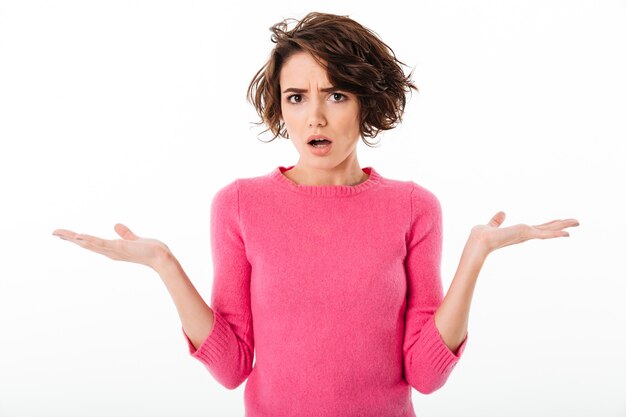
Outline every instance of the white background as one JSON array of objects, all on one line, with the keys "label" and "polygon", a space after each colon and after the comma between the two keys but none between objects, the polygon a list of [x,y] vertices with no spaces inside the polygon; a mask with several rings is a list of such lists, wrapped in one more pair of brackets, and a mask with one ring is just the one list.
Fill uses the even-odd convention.
[{"label": "white background", "polygon": [[382,135],[377,150],[358,143],[360,166],[374,166],[384,177],[415,181],[436,193],[444,211],[443,286],[447,291],[471,226],[488,221],[500,209],[508,214],[503,227],[518,223],[538,224],[554,219],[577,218],[581,223],[568,238],[529,241],[493,252],[483,267],[472,301],[467,350],[445,386],[428,396],[412,390],[416,414],[423,417],[448,416],[626,416],[626,318],[624,257],[626,152],[626,3],[622,1],[437,1],[419,2],[307,1],[220,2],[180,1],[0,1],[0,234],[0,416],[243,416],[243,385],[231,391],[218,384],[200,362],[189,356],[175,307],[158,275],[146,266],[115,261],[50,235],[57,227],[115,240],[114,224],[121,221],[138,235],[166,241],[206,301],[210,296],[212,273],[209,240],[209,206],[215,191],[234,179],[261,175],[298,161],[294,146],[284,138],[265,144],[253,107],[244,100],[248,84],[271,50],[269,26],[287,17],[300,18],[312,10],[348,15],[378,33],[412,69],[420,92],[412,95],[401,126]]}]

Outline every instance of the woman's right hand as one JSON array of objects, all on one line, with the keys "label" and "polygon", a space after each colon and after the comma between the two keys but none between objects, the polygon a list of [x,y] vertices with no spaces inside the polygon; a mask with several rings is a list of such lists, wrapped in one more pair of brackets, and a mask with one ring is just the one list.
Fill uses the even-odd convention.
[{"label": "woman's right hand", "polygon": [[53,233],[53,235],[72,242],[84,248],[104,255],[112,259],[142,264],[157,270],[158,265],[166,259],[171,253],[166,244],[156,239],[138,237],[129,228],[122,224],[118,223],[113,228],[123,239],[108,240],[85,234],[78,234],[69,230],[63,229],[56,229]]}]

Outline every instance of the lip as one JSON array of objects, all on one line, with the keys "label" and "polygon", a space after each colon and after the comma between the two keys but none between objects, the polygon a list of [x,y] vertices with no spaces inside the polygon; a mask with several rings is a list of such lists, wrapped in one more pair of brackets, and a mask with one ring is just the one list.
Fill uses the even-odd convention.
[{"label": "lip", "polygon": [[329,137],[322,135],[317,134],[319,135],[313,135],[309,136],[307,140],[307,145],[311,140],[318,139],[325,139],[332,143],[332,141]]},{"label": "lip", "polygon": [[313,146],[307,146],[308,149],[313,155],[321,157],[328,155],[331,152],[332,148],[332,143],[320,148],[317,148]]}]

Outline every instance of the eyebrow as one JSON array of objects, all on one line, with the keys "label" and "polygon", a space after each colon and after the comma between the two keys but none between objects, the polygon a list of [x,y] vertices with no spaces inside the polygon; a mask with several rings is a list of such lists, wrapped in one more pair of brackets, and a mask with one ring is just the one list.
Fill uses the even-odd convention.
[{"label": "eyebrow", "polygon": [[[288,88],[283,91],[283,93],[293,92],[296,93],[305,93],[309,91],[305,89],[295,88]],[[323,88],[318,91],[325,92],[329,92],[338,90],[338,88],[333,86],[325,88]]]}]

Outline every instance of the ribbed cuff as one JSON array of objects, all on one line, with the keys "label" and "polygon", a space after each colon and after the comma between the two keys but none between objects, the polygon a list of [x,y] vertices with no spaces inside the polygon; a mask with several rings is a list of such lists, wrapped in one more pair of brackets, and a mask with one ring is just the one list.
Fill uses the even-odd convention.
[{"label": "ribbed cuff", "polygon": [[456,355],[450,350],[444,342],[436,326],[434,316],[434,314],[424,325],[420,333],[420,338],[423,344],[423,352],[427,363],[431,363],[434,365],[433,369],[438,373],[445,375],[449,374],[461,357],[465,348],[468,338],[468,334],[457,350]]},{"label": "ribbed cuff", "polygon": [[207,337],[198,348],[197,351],[182,327],[181,329],[188,344],[190,355],[201,361],[207,365],[210,365],[220,361],[220,360],[228,348],[228,336],[232,331],[228,323],[217,311],[213,310],[214,318],[213,328]]}]

